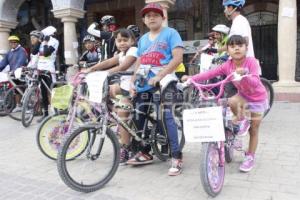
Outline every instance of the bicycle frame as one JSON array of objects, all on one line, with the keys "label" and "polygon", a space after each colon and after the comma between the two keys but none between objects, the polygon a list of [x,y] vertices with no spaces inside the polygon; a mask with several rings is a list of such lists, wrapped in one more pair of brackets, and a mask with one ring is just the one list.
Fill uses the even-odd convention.
[{"label": "bicycle frame", "polygon": [[[232,73],[223,80],[216,83],[210,84],[200,84],[190,79],[190,83],[199,91],[199,98],[201,98],[205,101],[211,101],[217,103],[215,104],[222,107],[222,109],[223,121],[225,133],[225,141],[215,141],[218,145],[219,152],[220,166],[224,166],[225,164],[225,153],[224,149],[225,145],[229,145],[229,143],[234,141],[235,139],[235,133],[234,133],[232,121],[226,117],[229,111],[228,108],[228,99],[226,98],[221,98],[224,93],[224,87],[227,83],[231,82],[233,77],[234,77],[234,73]],[[209,96],[205,93],[210,92],[208,93],[212,94],[211,90],[216,87],[220,87],[219,95],[218,93],[215,97],[215,95]],[[227,133],[227,131],[229,131],[233,137],[229,139],[229,137]]]}]

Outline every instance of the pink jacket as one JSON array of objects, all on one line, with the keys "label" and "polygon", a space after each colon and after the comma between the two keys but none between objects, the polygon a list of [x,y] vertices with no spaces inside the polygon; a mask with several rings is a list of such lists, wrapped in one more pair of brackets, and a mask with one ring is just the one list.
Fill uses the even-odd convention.
[{"label": "pink jacket", "polygon": [[[259,102],[263,101],[267,99],[267,93],[265,88],[260,80],[258,69],[259,67],[256,59],[252,57],[246,57],[242,66],[247,69],[248,73],[252,75],[253,76],[245,77],[240,81],[234,81],[233,83],[238,90],[239,95],[240,95],[245,98],[248,102]],[[235,71],[235,67],[232,60],[231,59],[214,69],[208,71],[203,73],[192,76],[191,79],[197,82],[205,81],[220,75],[229,75]]]}]

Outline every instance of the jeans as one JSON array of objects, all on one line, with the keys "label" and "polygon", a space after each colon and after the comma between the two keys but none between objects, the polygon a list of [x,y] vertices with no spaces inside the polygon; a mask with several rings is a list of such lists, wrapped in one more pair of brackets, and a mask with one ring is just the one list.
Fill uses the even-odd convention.
[{"label": "jeans", "polygon": [[[153,105],[155,105],[157,115],[158,119],[162,119],[163,124],[159,123],[159,130],[161,131],[165,130],[167,132],[170,146],[171,148],[171,155],[173,158],[180,159],[182,155],[178,140],[178,135],[177,126],[174,119],[172,112],[173,103],[176,103],[177,96],[176,95],[176,83],[172,83],[162,92],[161,97],[152,90],[143,93],[139,93],[135,99],[134,104],[136,109],[142,112],[146,113],[149,108],[149,104],[152,100]],[[138,130],[141,131],[143,130],[145,121],[145,116],[137,113],[135,117],[136,125]],[[151,149],[150,144],[145,146],[140,150],[144,153],[149,153]],[[163,105],[161,110],[160,105]],[[150,136],[148,135],[146,138]]]}]

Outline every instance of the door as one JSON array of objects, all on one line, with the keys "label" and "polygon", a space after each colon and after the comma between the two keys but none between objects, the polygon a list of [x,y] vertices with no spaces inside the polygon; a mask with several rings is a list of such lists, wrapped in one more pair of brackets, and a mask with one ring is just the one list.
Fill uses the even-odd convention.
[{"label": "door", "polygon": [[251,26],[252,32],[253,42],[255,55],[257,59],[259,59],[262,70],[262,76],[270,80],[278,80],[278,75],[277,68],[278,64],[277,37],[277,30],[278,18],[277,13],[270,12],[266,11],[260,11],[251,14],[247,16],[247,20],[248,19]]},{"label": "door", "polygon": [[277,40],[277,25],[264,25],[262,26],[252,26],[252,33],[254,49],[256,58],[259,59],[262,70],[262,76],[270,80],[278,80],[278,76],[277,69],[278,61]]}]

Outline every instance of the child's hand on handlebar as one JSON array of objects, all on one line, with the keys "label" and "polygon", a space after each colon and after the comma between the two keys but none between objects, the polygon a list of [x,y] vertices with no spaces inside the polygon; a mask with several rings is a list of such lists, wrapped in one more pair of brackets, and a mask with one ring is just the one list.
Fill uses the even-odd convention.
[{"label": "child's hand on handlebar", "polygon": [[135,84],[131,84],[129,91],[130,97],[133,98],[137,95],[136,89],[134,85]]},{"label": "child's hand on handlebar", "polygon": [[86,68],[88,69],[81,69],[81,71],[80,72],[88,74],[88,73],[92,72],[91,68]]},{"label": "child's hand on handlebar", "polygon": [[148,83],[149,85],[156,86],[158,83],[159,85],[159,83],[161,79],[160,77],[156,75],[156,76],[150,79]]},{"label": "child's hand on handlebar", "polygon": [[235,71],[236,73],[242,76],[248,73],[248,71],[246,69],[242,68],[237,68]]}]

